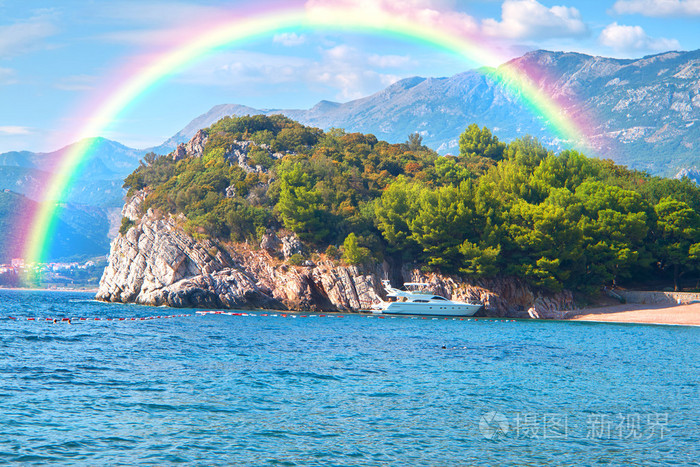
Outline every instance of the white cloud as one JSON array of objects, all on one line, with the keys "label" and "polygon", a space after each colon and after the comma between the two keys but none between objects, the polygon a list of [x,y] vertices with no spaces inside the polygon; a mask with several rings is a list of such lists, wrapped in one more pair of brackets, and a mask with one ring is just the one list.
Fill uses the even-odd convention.
[{"label": "white cloud", "polygon": [[179,1],[112,1],[96,3],[91,11],[93,15],[109,19],[113,21],[121,21],[130,25],[137,23],[152,25],[168,26],[189,24],[195,21],[199,23],[209,19],[220,19],[223,12],[221,8]]},{"label": "white cloud", "polygon": [[53,86],[57,89],[67,91],[85,91],[92,90],[97,79],[95,76],[85,75],[75,75],[62,78]]},{"label": "white cloud", "polygon": [[695,16],[700,15],[700,0],[617,0],[613,7],[613,11],[620,14],[640,14],[646,16],[658,17],[669,16],[683,16],[688,15]]},{"label": "white cloud", "polygon": [[19,126],[0,126],[0,134],[13,136],[20,135],[27,135],[31,133],[31,129],[27,127]]},{"label": "white cloud", "polygon": [[98,36],[98,39],[114,43],[119,43],[131,45],[152,47],[155,46],[167,46],[172,44],[177,35],[177,31],[170,29],[140,29],[138,30],[124,30],[105,33]]},{"label": "white cloud", "polygon": [[335,98],[344,101],[360,98],[377,91],[397,81],[399,77],[393,74],[379,72],[371,69],[381,63],[388,63],[396,60],[395,56],[367,55],[356,48],[345,45],[341,45],[322,51],[322,60],[313,64],[307,75],[307,80],[314,80],[338,90]]},{"label": "white cloud", "polygon": [[302,34],[290,33],[281,33],[273,36],[273,42],[281,44],[288,47],[297,46],[306,43],[306,36]]},{"label": "white cloud", "polygon": [[400,77],[389,74],[383,74],[370,70],[362,70],[349,68],[344,70],[326,70],[317,75],[316,81],[320,83],[339,89],[335,98],[342,101],[348,101],[364,97],[380,89],[388,86],[398,81]]},{"label": "white cloud", "polygon": [[368,57],[368,64],[376,66],[382,68],[388,68],[399,67],[407,64],[411,62],[411,58],[409,56],[391,55],[383,55],[373,54]]},{"label": "white cloud", "polygon": [[26,21],[18,22],[10,25],[0,26],[0,58],[21,55],[27,52],[40,48],[47,37],[51,36],[57,32],[57,28],[50,22],[42,18],[37,18]]},{"label": "white cloud", "polygon": [[122,1],[100,2],[87,9],[87,14],[97,17],[116,26],[109,31],[97,36],[98,39],[109,42],[148,47],[170,46],[176,41],[181,40],[184,35],[195,35],[202,32],[202,26],[212,22],[221,21],[222,16],[228,14],[226,10],[212,6],[200,5],[179,1],[159,1]]},{"label": "white cloud", "polygon": [[355,60],[359,53],[356,49],[344,44],[342,44],[331,48],[324,51],[324,55],[331,60],[338,61]]},{"label": "white cloud", "polygon": [[548,8],[535,0],[506,0],[502,5],[502,17],[500,22],[494,19],[486,19],[482,21],[483,32],[491,36],[512,39],[537,39],[559,37],[576,37],[588,34],[588,28],[582,20],[580,13],[576,8],[563,6],[555,6]]},{"label": "white cloud", "polygon": [[601,33],[599,37],[599,42],[620,52],[657,51],[677,50],[681,48],[679,43],[676,39],[657,38],[653,38],[647,35],[643,28],[639,26],[635,26],[619,25],[616,21],[606,27]]},{"label": "white cloud", "polygon": [[17,81],[15,77],[15,70],[8,68],[0,68],[0,85],[6,85],[15,84]]},{"label": "white cloud", "polygon": [[307,0],[306,7],[310,14],[320,17],[331,17],[359,11],[369,25],[374,21],[381,23],[387,16],[401,18],[433,28],[463,34],[478,33],[478,22],[468,14],[450,9],[455,2],[448,0]]},{"label": "white cloud", "polygon": [[394,56],[368,55],[357,49],[346,45],[337,46],[320,50],[320,57],[315,59],[285,55],[277,55],[246,51],[241,51],[221,53],[186,71],[178,80],[190,84],[217,86],[227,86],[238,88],[248,85],[261,86],[272,86],[293,83],[319,84],[335,89],[334,99],[347,100],[363,97],[393,83],[400,78],[396,74],[377,71],[379,64],[387,65],[404,61]]},{"label": "white cloud", "polygon": [[183,73],[179,80],[186,83],[216,86],[239,86],[247,84],[277,84],[301,79],[312,64],[310,60],[293,56],[269,54],[245,51],[236,51],[219,53]]}]

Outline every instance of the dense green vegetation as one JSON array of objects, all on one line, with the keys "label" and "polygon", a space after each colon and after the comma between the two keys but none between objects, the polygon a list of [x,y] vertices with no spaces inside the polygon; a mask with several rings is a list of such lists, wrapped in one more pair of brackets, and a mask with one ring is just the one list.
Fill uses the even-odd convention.
[{"label": "dense green vegetation", "polygon": [[[471,124],[459,138],[460,155],[441,157],[421,144],[420,135],[411,135],[405,144],[388,144],[371,135],[312,129],[281,116],[225,118],[208,129],[209,138],[202,157],[176,161],[168,157],[147,156],[145,163],[125,180],[130,193],[146,187],[152,188],[145,205],[164,213],[182,213],[187,217],[185,227],[193,234],[239,241],[257,241],[268,228],[284,228],[292,231],[313,248],[353,264],[371,260],[418,261],[426,268],[476,277],[515,275],[535,286],[554,291],[566,288],[587,292],[615,281],[636,281],[663,276],[677,285],[680,278],[697,272],[700,255],[700,191],[691,181],[663,179],[569,151],[554,154],[530,136],[503,144],[487,129]],[[248,166],[259,166],[258,171],[247,170],[226,158],[235,141],[252,140],[258,145],[248,152]]]}]

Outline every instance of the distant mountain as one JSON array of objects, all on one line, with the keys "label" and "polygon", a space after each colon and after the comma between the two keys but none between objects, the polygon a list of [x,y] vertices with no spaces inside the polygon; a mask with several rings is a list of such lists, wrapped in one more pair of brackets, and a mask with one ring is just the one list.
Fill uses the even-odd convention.
[{"label": "distant mountain", "polygon": [[[123,178],[106,180],[102,179],[83,179],[71,186],[65,200],[67,202],[105,208],[112,207],[116,208],[122,205],[124,200]],[[22,167],[0,166],[0,189],[9,189],[17,193],[25,195],[34,200],[39,200],[49,174],[40,170]]]},{"label": "distant mountain", "polygon": [[[107,254],[110,241],[115,235],[121,220],[119,213],[124,201],[123,179],[137,167],[140,159],[146,151],[129,148],[119,143],[102,138],[95,138],[86,142],[92,146],[87,160],[77,182],[71,185],[64,201],[67,205],[59,214],[60,220],[55,242],[49,254],[51,259]],[[0,258],[16,257],[22,254],[17,250],[26,232],[17,229],[26,228],[26,216],[33,211],[52,172],[68,151],[72,150],[76,145],[70,145],[57,151],[46,153],[36,153],[25,151],[0,154],[0,186],[2,203],[9,203],[0,209]]]},{"label": "distant mountain", "polygon": [[19,167],[39,170],[43,172],[51,172],[69,151],[73,150],[77,144],[87,144],[91,146],[88,159],[85,163],[80,176],[85,179],[119,180],[132,172],[146,151],[127,147],[117,142],[102,138],[92,138],[81,143],[74,143],[58,150],[48,153],[35,153],[26,151],[16,152],[9,152],[0,154],[0,167]]},{"label": "distant mountain", "polygon": [[[599,156],[656,174],[673,175],[680,169],[700,163],[698,153],[700,136],[700,50],[689,52],[672,52],[631,60],[589,56],[584,54],[542,51],[531,52],[504,65],[517,68],[528,73],[542,91],[567,101],[566,110],[570,115],[585,112],[593,116],[594,125],[591,129]],[[459,134],[471,123],[489,127],[502,139],[508,141],[526,134],[534,135],[549,146],[557,148],[561,142],[549,132],[541,118],[533,113],[500,85],[477,69],[445,78],[427,78],[415,77],[402,80],[373,95],[345,103],[322,101],[310,109],[257,109],[236,105],[219,105],[197,118],[156,150],[163,153],[190,139],[198,129],[206,127],[226,115],[267,114],[281,113],[302,123],[326,129],[332,127],[371,133],[390,142],[402,142],[413,132],[421,133],[425,144],[443,153],[456,153]]]},{"label": "distant mountain", "polygon": [[[104,211],[68,204],[58,211],[59,220],[48,253],[48,260],[53,261],[71,258],[88,258],[103,254],[109,251],[109,245],[108,232],[110,227],[108,217]],[[0,248],[0,263],[8,263],[13,258],[21,257],[23,242],[28,234],[29,223],[26,217],[28,213],[36,212],[37,206],[36,202],[20,194],[2,190],[0,194]]]},{"label": "distant mountain", "polygon": [[700,185],[700,171],[694,167],[690,169],[683,169],[677,173],[674,178],[679,179],[686,177],[693,181],[696,184]]},{"label": "distant mountain", "polygon": [[260,110],[245,106],[239,105],[219,105],[214,107],[208,112],[192,120],[188,125],[159,146],[147,149],[161,155],[171,152],[180,143],[188,142],[198,130],[207,127],[226,116],[237,115],[250,115],[262,113]]},{"label": "distant mountain", "polygon": [[[117,142],[102,138],[93,138],[85,142],[91,145],[88,159],[84,162],[77,181],[70,187],[66,202],[102,207],[118,207],[122,205],[124,192],[122,188],[123,179],[137,167],[146,150],[132,149]],[[36,153],[25,151],[0,153],[0,189],[6,189],[25,195],[34,200],[39,200],[51,173],[56,169],[57,165],[69,151],[73,150],[78,142],[49,153]]]},{"label": "distant mountain", "polygon": [[538,51],[528,54],[514,61],[514,65],[529,72],[540,88],[554,95],[570,97],[569,113],[586,111],[598,121],[595,129],[596,139],[602,147],[607,147],[610,152],[602,155],[635,168],[647,170],[652,173],[672,176],[680,169],[698,165],[700,158],[700,49],[689,52],[669,52],[633,60],[626,60],[587,56],[582,54]]}]

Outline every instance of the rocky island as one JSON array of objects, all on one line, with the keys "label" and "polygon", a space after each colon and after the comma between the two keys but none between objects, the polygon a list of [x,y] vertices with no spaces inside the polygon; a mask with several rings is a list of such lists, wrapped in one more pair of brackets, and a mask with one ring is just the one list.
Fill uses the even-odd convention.
[{"label": "rocky island", "polygon": [[[686,181],[661,179],[568,151],[555,155],[530,137],[503,144],[485,128],[470,126],[462,135],[459,156],[440,156],[423,146],[417,133],[401,145],[378,141],[374,136],[308,128],[281,116],[225,118],[166,156],[149,155],[124,184],[129,190],[120,235],[114,240],[97,296],[98,300],[179,307],[287,309],[317,311],[362,311],[383,298],[381,280],[428,283],[434,292],[454,299],[482,301],[486,315],[556,319],[575,306],[574,295],[591,291],[613,281],[633,281],[658,272],[677,279],[673,270],[686,268],[682,262],[663,255],[665,213],[673,209],[687,209],[689,217],[697,216],[698,190]],[[694,245],[691,235],[683,245],[690,252]]]}]

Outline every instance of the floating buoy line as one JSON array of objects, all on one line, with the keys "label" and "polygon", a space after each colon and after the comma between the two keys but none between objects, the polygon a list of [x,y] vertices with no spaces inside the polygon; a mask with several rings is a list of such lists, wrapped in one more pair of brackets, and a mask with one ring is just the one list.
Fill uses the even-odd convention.
[{"label": "floating buoy line", "polygon": [[[91,322],[134,322],[191,317],[202,317],[208,315],[221,315],[241,317],[263,317],[286,318],[344,318],[349,315],[332,313],[326,314],[302,314],[290,312],[286,313],[281,312],[269,313],[213,311],[197,311],[193,314],[159,315],[143,317],[34,317],[9,316],[0,317],[2,319],[17,321],[27,321],[51,323],[56,324],[60,323],[67,324]],[[514,322],[517,320],[509,319],[472,318],[456,317],[405,316],[389,316],[374,314],[370,315],[360,314],[350,315],[372,319],[410,319],[437,320],[499,322]]]},{"label": "floating buoy line", "polygon": [[76,323],[100,321],[103,322],[130,321],[147,321],[159,319],[166,319],[182,317],[187,317],[194,316],[191,314],[181,314],[177,315],[162,315],[143,317],[58,317],[54,318],[48,317],[25,317],[7,316],[2,318],[9,320],[20,321],[27,321],[71,324]]},{"label": "floating buoy line", "polygon": [[412,319],[435,320],[470,321],[501,322],[514,322],[517,320],[511,319],[472,318],[456,317],[407,316],[391,316],[376,314],[369,315],[360,313],[348,315],[338,314],[313,314],[283,313],[279,312],[275,313],[253,313],[237,312],[215,311],[197,311],[196,314],[200,316],[209,315],[223,315],[249,317],[270,317],[293,318],[343,318],[349,316],[353,316],[378,319]]}]

